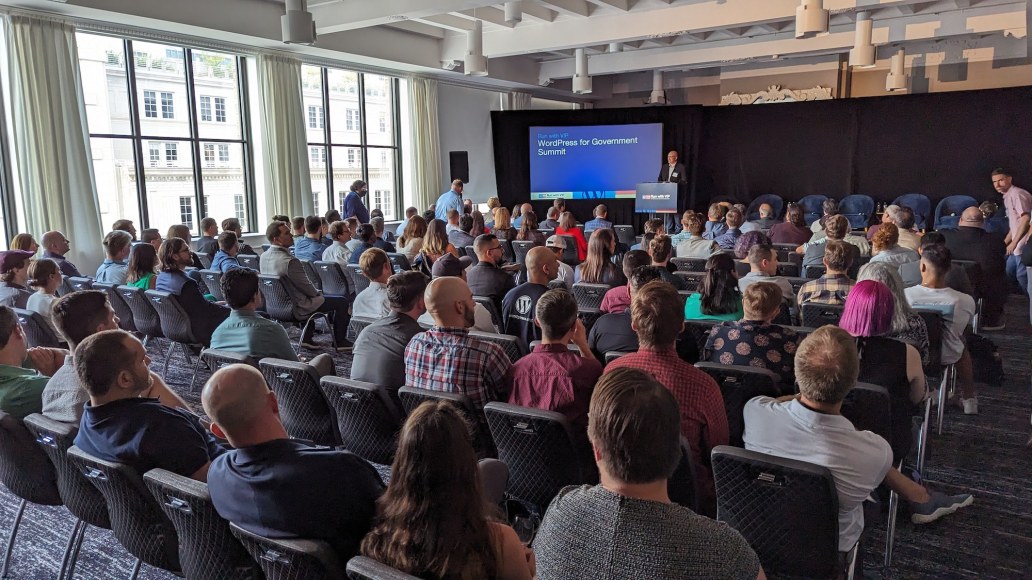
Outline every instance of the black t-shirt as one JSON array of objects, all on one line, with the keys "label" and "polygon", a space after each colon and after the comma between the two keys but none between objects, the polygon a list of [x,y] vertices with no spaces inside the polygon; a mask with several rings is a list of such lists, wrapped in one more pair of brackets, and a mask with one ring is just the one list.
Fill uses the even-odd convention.
[{"label": "black t-shirt", "polygon": [[523,339],[526,345],[535,340],[540,340],[541,336],[540,329],[534,324],[536,304],[538,300],[549,288],[543,285],[527,282],[514,288],[505,295],[502,304],[503,333],[519,337]]},{"label": "black t-shirt", "polygon": [[491,298],[499,312],[502,310],[502,302],[507,293],[515,287],[514,276],[495,265],[480,261],[467,272],[467,283],[474,296],[481,296]]},{"label": "black t-shirt", "polygon": [[612,351],[627,352],[634,352],[638,350],[639,346],[638,336],[631,327],[631,315],[629,309],[621,313],[612,313],[601,316],[593,325],[588,338],[589,345],[598,360],[604,364],[605,360],[605,354]]}]

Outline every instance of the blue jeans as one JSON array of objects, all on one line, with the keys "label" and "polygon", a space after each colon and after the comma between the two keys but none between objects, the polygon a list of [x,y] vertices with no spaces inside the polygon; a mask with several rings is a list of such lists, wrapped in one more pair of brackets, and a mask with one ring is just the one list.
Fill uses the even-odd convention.
[{"label": "blue jeans", "polygon": [[1007,256],[1006,265],[1006,274],[1009,280],[1016,282],[1023,293],[1028,290],[1028,268],[1023,265],[1019,256],[1011,254]]}]

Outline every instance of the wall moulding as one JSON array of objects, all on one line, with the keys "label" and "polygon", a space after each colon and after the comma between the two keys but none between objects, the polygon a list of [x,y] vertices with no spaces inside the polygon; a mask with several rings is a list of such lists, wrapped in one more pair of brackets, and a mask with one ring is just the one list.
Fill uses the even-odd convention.
[{"label": "wall moulding", "polygon": [[821,86],[817,86],[809,89],[795,90],[783,88],[779,85],[771,85],[767,90],[759,92],[742,94],[735,91],[721,97],[720,106],[733,105],[745,105],[781,102],[814,101],[834,99],[833,89]]}]

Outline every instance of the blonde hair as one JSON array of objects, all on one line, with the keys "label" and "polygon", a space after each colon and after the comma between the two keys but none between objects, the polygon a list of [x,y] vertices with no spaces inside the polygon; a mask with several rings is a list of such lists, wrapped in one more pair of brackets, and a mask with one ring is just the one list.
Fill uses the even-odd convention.
[{"label": "blonde hair", "polygon": [[766,320],[774,315],[780,310],[783,299],[783,292],[776,284],[768,282],[756,282],[749,285],[744,292],[742,301],[745,320]]}]

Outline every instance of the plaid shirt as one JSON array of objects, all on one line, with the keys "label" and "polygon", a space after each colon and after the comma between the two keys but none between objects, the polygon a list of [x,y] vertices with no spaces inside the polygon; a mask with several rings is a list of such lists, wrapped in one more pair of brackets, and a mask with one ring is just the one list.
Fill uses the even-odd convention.
[{"label": "plaid shirt", "polygon": [[633,368],[645,371],[671,391],[678,404],[680,417],[680,431],[690,444],[694,461],[699,475],[700,493],[703,504],[712,506],[715,499],[714,485],[710,461],[710,452],[714,447],[729,444],[729,430],[723,398],[719,387],[713,378],[680,358],[673,348],[659,350],[641,347],[637,352],[625,355],[608,364],[605,369],[607,373],[616,368]]},{"label": "plaid shirt", "polygon": [[810,281],[802,285],[797,296],[797,304],[807,302],[836,305],[845,304],[848,293],[856,283],[844,274],[825,274],[818,279]]},{"label": "plaid shirt", "polygon": [[[493,343],[470,337],[468,329],[461,328],[433,326],[430,330],[413,336],[405,350],[406,386],[435,391],[462,393],[469,397],[479,411],[490,401],[507,401],[507,383],[506,378],[511,366],[510,360],[502,348]],[[479,418],[483,428],[487,429],[486,419],[481,412]]]}]

